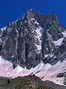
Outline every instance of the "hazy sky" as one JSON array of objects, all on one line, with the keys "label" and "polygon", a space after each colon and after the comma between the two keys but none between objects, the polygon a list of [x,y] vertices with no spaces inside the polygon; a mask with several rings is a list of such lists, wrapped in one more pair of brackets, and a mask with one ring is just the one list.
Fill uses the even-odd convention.
[{"label": "hazy sky", "polygon": [[65,26],[66,26],[66,0],[0,0],[0,27],[6,25],[9,21],[13,21],[20,17],[25,13],[26,13],[27,10],[32,8],[34,10],[39,12],[47,14],[45,13],[51,13],[55,14],[59,17],[60,23]]}]

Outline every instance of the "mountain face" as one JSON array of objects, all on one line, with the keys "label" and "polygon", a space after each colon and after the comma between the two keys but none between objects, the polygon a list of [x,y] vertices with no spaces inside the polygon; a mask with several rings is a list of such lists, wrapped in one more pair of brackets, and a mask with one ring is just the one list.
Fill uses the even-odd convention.
[{"label": "mountain face", "polygon": [[63,61],[65,59],[66,55],[66,35],[65,35],[66,33],[65,28],[61,27],[58,23],[57,17],[53,15],[44,15],[34,12],[30,10],[30,11],[27,12],[25,16],[14,22],[8,24],[5,28],[1,28],[0,33],[0,55],[5,59],[10,61],[16,66],[18,64],[22,66],[22,67],[26,67],[25,66],[30,69],[32,67],[34,67],[42,61],[45,63],[49,63],[53,65],[54,64],[58,62],[59,60]]},{"label": "mountain face", "polygon": [[[31,10],[29,10],[23,17],[19,19],[14,22],[10,22],[6,27],[0,29],[0,76],[6,75],[10,77],[13,76],[11,77],[17,76],[15,77],[22,76],[30,75],[34,74],[38,77],[39,77],[44,80],[50,80],[54,82],[54,83],[61,84],[66,84],[66,51],[66,29],[60,25],[58,21],[57,16],[53,15],[43,15],[39,13],[35,12]],[[13,64],[13,69],[12,67]],[[10,73],[11,75],[8,74]]]}]

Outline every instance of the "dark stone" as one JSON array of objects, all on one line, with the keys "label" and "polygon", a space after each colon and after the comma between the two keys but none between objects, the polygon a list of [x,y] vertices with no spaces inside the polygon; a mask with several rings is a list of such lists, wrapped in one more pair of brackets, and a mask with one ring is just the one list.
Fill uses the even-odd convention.
[{"label": "dark stone", "polygon": [[59,77],[64,77],[64,73],[60,73],[56,76]]}]

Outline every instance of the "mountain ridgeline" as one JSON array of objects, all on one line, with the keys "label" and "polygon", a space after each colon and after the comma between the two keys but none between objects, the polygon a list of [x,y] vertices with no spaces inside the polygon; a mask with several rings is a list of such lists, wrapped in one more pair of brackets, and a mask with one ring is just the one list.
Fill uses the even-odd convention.
[{"label": "mountain ridgeline", "polygon": [[20,77],[13,79],[4,78],[0,78],[0,89],[66,89],[66,87],[64,86],[60,86],[51,82],[47,81],[44,82],[40,80],[40,78],[33,76],[28,76],[24,77]]}]

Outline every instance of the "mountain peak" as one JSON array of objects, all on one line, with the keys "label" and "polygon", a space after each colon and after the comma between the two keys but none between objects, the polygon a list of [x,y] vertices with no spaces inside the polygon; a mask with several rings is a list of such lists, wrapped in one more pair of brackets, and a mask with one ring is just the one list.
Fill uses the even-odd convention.
[{"label": "mountain peak", "polygon": [[[19,72],[21,72],[23,76],[24,74],[24,73],[29,75],[29,73],[34,73],[34,74],[39,71],[39,72],[38,76],[42,74],[40,73],[43,73],[42,76],[43,77],[49,80],[53,79],[53,77],[52,76],[55,76],[53,81],[62,84],[60,83],[65,83],[64,77],[64,72],[66,72],[66,61],[65,63],[66,57],[66,29],[62,27],[58,24],[57,17],[58,16],[52,15],[44,15],[40,13],[30,10],[24,16],[16,21],[11,23],[7,26],[5,28],[1,28],[0,33],[0,62],[1,62],[0,66],[1,70],[0,71],[4,73],[3,71],[8,71],[8,72],[13,74],[14,73],[18,75]],[[56,77],[58,76],[56,74],[54,75],[54,73],[58,73],[62,72],[63,72],[63,77],[57,81]],[[55,71],[56,68],[58,68],[58,71],[56,72]],[[50,71],[53,71],[53,75],[51,74]],[[2,66],[5,65],[5,68]],[[34,71],[37,69],[38,71]],[[13,70],[14,68],[14,71],[10,71]],[[48,69],[49,70],[51,70],[49,71],[48,73]],[[47,73],[46,75],[45,73],[47,72]],[[47,75],[49,73],[49,76]],[[15,71],[18,71],[18,73],[17,72]],[[5,74],[8,75],[10,74]],[[27,70],[27,74],[26,72]],[[25,72],[22,72],[23,71]],[[14,75],[13,76],[14,78]]]},{"label": "mountain peak", "polygon": [[[61,47],[63,43],[63,41],[65,38],[62,32],[65,30],[62,30],[62,29],[57,22],[57,16],[53,15],[44,15],[40,13],[34,11],[33,12],[31,8],[30,11],[29,9],[23,19],[20,19],[15,22],[11,23],[4,31],[4,29],[0,29],[4,32],[1,33],[0,31],[1,37],[1,47],[3,47],[0,52],[1,56],[3,56],[5,59],[18,62],[17,64],[21,64],[22,66],[24,65],[32,67],[32,66],[36,66],[41,60],[45,62],[43,63],[47,63],[54,64],[59,60],[58,55],[60,58],[59,54],[63,53],[62,52]],[[55,46],[58,46],[57,40],[58,41],[60,45],[58,48]],[[31,60],[35,61],[34,62],[33,64]],[[49,56],[52,54],[54,56]],[[65,47],[65,44],[62,46]],[[10,43],[11,45],[8,44]],[[58,50],[57,52],[55,51]],[[10,27],[11,25],[11,29]],[[61,42],[62,44],[60,44]],[[59,51],[60,49],[61,51]],[[57,53],[58,51],[58,54]],[[49,61],[50,60],[52,61]]]}]

